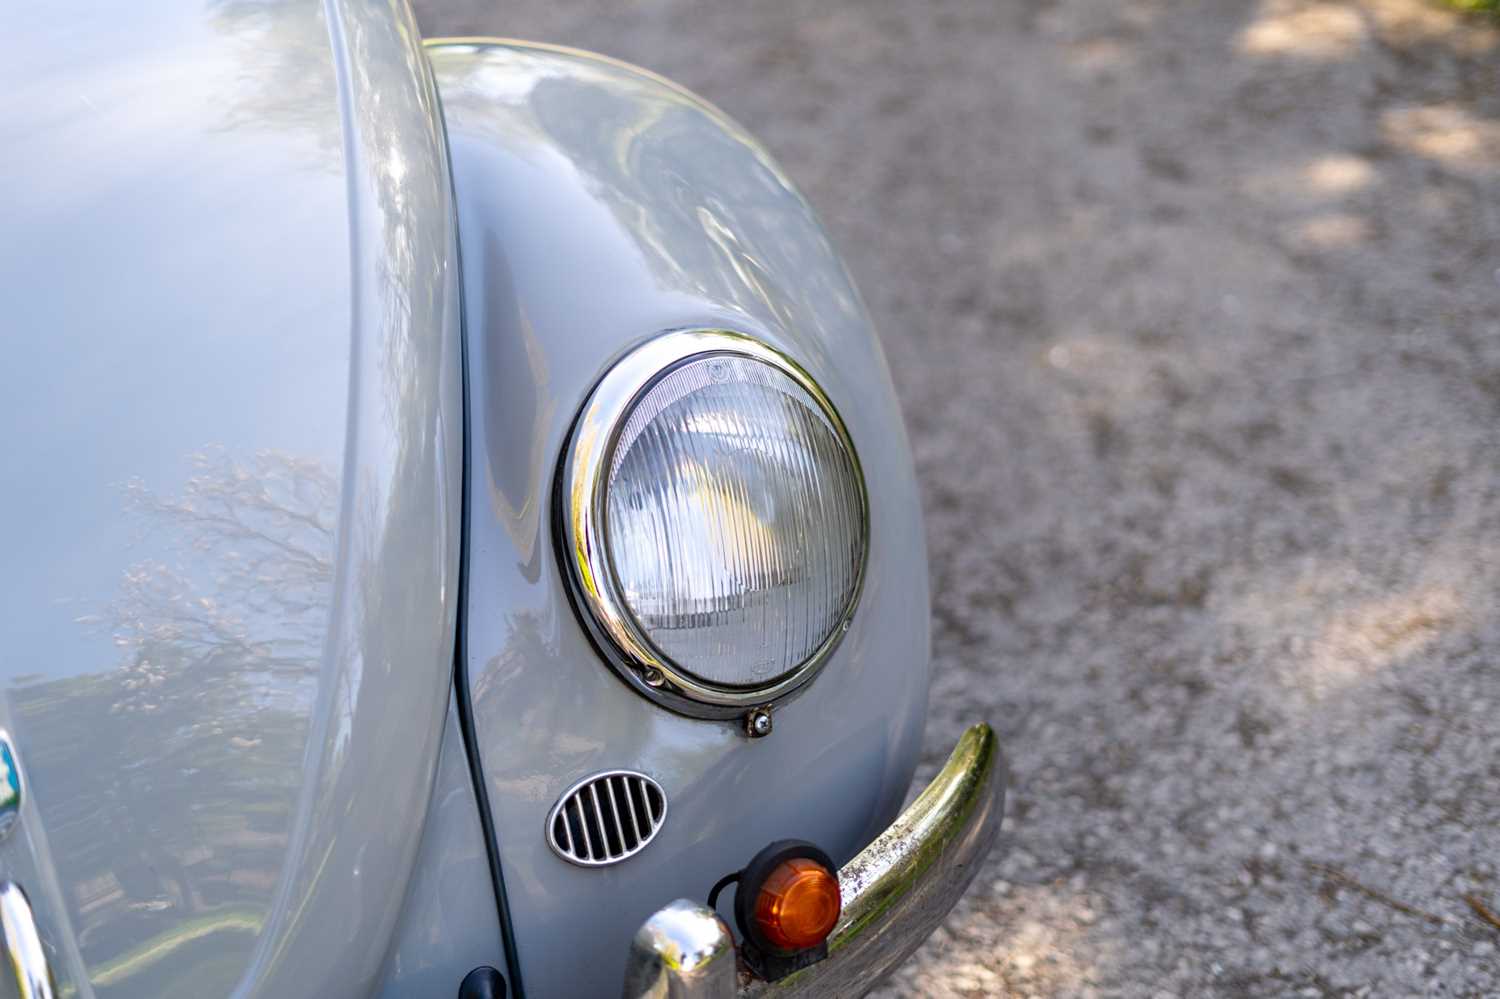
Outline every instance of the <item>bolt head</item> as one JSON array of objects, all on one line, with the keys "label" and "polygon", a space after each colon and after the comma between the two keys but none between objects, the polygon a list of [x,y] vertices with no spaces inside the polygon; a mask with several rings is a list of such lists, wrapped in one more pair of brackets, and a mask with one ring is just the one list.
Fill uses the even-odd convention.
[{"label": "bolt head", "polygon": [[746,715],[745,726],[747,734],[754,739],[769,735],[773,729],[773,724],[770,710],[766,708],[754,708]]}]

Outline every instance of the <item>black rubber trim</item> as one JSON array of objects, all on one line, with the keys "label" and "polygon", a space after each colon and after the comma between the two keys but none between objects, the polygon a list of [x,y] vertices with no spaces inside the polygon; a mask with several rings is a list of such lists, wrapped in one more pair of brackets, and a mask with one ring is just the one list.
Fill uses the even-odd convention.
[{"label": "black rubber trim", "polygon": [[[457,233],[457,196],[449,152],[450,193],[455,211],[455,246],[460,301],[463,456],[462,465],[461,542],[459,564],[457,632],[455,647],[454,679],[458,715],[480,818],[495,898],[503,951],[511,994],[516,999],[525,999],[523,980],[496,833],[480,753],[470,694],[468,671],[467,627],[470,532],[471,435],[470,374],[467,313],[464,289],[461,235]],[[441,116],[441,98],[439,94],[439,112]]]}]

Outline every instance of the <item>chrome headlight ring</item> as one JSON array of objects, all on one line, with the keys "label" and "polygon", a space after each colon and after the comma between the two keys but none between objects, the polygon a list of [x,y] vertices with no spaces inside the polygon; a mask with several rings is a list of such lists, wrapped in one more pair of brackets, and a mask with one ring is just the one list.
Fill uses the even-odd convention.
[{"label": "chrome headlight ring", "polygon": [[[557,536],[564,574],[581,617],[610,667],[638,692],[670,710],[693,717],[729,719],[786,698],[817,676],[848,629],[863,586],[869,543],[868,493],[853,442],[830,400],[807,371],[784,354],[754,337],[724,329],[690,329],[665,332],[631,350],[608,370],[585,402],[563,454],[556,484]],[[778,522],[762,534],[792,534],[803,549],[820,547],[818,568],[836,567],[838,586],[829,586],[816,616],[819,627],[801,631],[806,647],[762,682],[728,682],[695,664],[674,659],[641,623],[639,587],[626,594],[610,540],[610,488],[623,460],[616,454],[623,435],[634,432],[626,451],[645,434],[640,425],[662,416],[653,393],[671,374],[698,366],[717,382],[730,367],[797,400],[809,413],[795,412],[801,432],[817,437],[807,448],[836,470],[834,488],[824,490],[806,461],[796,467],[804,474],[766,483],[713,482],[720,500],[731,490],[743,506],[751,494],[783,488],[802,498],[801,520],[791,529]],[[776,573],[813,572],[810,566],[796,566],[785,545],[768,556],[765,545],[739,540],[740,555],[755,547],[762,568],[774,561]],[[709,619],[715,611],[697,611],[708,599],[701,591],[682,596],[683,583],[675,581],[676,590],[656,600],[688,601],[680,619]],[[775,522],[798,514],[783,509],[797,504],[764,500],[776,511]],[[700,515],[699,523],[718,527],[720,521]],[[717,357],[730,361],[728,365],[699,364]],[[682,461],[702,458],[696,449]],[[662,561],[672,561],[672,552],[663,550]],[[784,638],[783,648],[793,648],[792,637]],[[782,446],[781,465],[791,462]],[[719,555],[729,542],[719,537]],[[693,398],[686,390],[676,402]],[[752,440],[742,431],[735,441]],[[720,586],[712,594],[723,599]]]}]

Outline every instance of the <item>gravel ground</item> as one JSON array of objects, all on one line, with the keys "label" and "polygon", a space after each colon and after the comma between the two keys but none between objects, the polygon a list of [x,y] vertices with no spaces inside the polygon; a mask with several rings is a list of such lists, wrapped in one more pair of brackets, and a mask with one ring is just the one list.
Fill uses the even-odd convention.
[{"label": "gravel ground", "polygon": [[1465,897],[1500,912],[1500,451],[1500,37],[1493,24],[1409,0],[1334,3],[1166,2],[858,3],[510,2],[500,5],[419,3],[427,34],[493,33],[574,44],[645,64],[696,88],[760,135],[818,207],[864,289],[885,341],[916,448],[933,558],[936,674],[925,765],[930,770],[966,720],[986,714],[1004,730],[1013,778],[1005,854],[989,864],[959,910],[886,989],[887,995],[1500,995],[1500,932]]}]

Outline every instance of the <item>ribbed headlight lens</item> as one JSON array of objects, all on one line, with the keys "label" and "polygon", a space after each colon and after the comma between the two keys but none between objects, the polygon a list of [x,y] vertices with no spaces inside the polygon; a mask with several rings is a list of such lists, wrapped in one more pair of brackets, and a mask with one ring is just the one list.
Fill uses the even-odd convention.
[{"label": "ribbed headlight lens", "polygon": [[595,626],[619,652],[635,679],[689,700],[724,706],[759,703],[807,680],[841,635],[859,593],[867,540],[865,486],[847,433],[824,394],[801,369],[759,342],[717,330],[667,334],[629,356],[607,375],[584,410],[564,467],[564,522],[576,582]]}]

